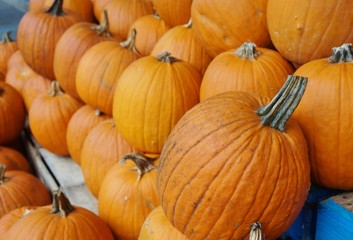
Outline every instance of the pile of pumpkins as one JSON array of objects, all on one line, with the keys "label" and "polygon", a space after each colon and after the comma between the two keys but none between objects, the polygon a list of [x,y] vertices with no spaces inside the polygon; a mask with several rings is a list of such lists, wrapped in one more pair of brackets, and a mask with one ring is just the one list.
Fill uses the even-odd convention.
[{"label": "pile of pumpkins", "polygon": [[[1,239],[26,239],[29,233],[36,234],[34,239],[171,239],[175,240],[232,239],[276,239],[289,228],[301,211],[312,183],[329,188],[345,190],[353,190],[353,145],[349,143],[353,135],[353,94],[349,93],[353,85],[349,83],[353,75],[353,31],[352,1],[263,0],[259,1],[209,0],[29,0],[29,10],[19,22],[16,42],[11,42],[7,34],[0,46],[0,109],[2,116],[0,123],[0,142],[11,141],[20,135],[27,115],[30,131],[41,146],[58,155],[69,156],[80,165],[87,187],[98,200],[98,216],[77,206],[72,206],[60,189],[41,203],[31,202],[11,211],[0,209],[4,216],[0,220],[7,229],[0,230]],[[11,180],[10,173],[3,173],[4,165],[0,165],[0,189]],[[40,221],[34,230],[33,225],[49,214],[48,221]],[[7,100],[10,95],[16,95],[17,99]],[[47,205],[48,199],[52,199],[52,206]]]}]

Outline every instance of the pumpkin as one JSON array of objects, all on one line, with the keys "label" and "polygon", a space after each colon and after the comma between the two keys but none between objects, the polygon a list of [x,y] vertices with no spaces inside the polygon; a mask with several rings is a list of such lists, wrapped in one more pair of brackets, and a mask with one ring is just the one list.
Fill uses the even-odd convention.
[{"label": "pumpkin", "polygon": [[69,153],[72,159],[79,164],[81,163],[81,151],[85,140],[90,131],[100,122],[105,120],[109,118],[109,116],[104,114],[101,112],[92,108],[92,107],[88,105],[84,105],[80,108],[73,114],[68,123],[66,135],[66,140],[68,148]]},{"label": "pumpkin", "polygon": [[[153,209],[159,205],[156,189],[156,167],[153,163],[156,158],[151,158],[138,154],[127,154],[117,163],[110,169],[102,183],[98,199],[98,214],[109,226],[117,239],[133,240],[138,238],[140,230],[147,216]],[[123,166],[127,160],[132,160],[135,166],[133,167],[130,165]]]},{"label": "pumpkin", "polygon": [[288,229],[300,212],[305,202],[310,186],[310,171],[306,140],[298,122],[290,117],[304,92],[307,79],[299,76],[289,76],[279,93],[273,99],[250,92],[238,91],[231,91],[219,94],[202,102],[186,113],[173,129],[166,142],[160,157],[157,173],[157,188],[162,207],[167,217],[175,227],[189,239],[249,239],[250,227],[254,226],[254,236],[261,225],[265,239],[275,239]]},{"label": "pumpkin", "polygon": [[236,1],[232,0],[193,0],[191,10],[191,16],[193,23],[193,30],[196,36],[209,54],[214,57],[222,52],[239,47],[246,41],[254,42],[258,47],[266,47],[270,45],[270,38],[267,27],[266,18],[267,0],[259,0],[255,1],[241,0]]},{"label": "pumpkin", "polygon": [[158,206],[152,210],[145,220],[141,228],[141,229],[138,240],[158,240],[165,239],[182,240],[186,240],[188,239],[175,228],[173,226],[167,218],[161,206]]},{"label": "pumpkin", "polygon": [[135,45],[136,50],[143,56],[147,56],[147,55],[151,54],[153,48],[158,41],[163,35],[163,34],[169,30],[169,28],[160,17],[156,14],[150,15],[143,16],[137,19],[131,24],[130,29],[130,33],[134,29],[136,30]]},{"label": "pumpkin", "polygon": [[111,231],[106,224],[95,214],[89,210],[82,207],[72,205],[66,197],[59,189],[53,192],[53,201],[52,205],[39,207],[33,210],[27,214],[10,227],[10,229],[6,232],[5,237],[6,240],[10,239],[25,240],[30,235],[32,240],[50,239],[54,240],[65,239],[76,239],[99,240],[112,240],[114,239]]},{"label": "pumpkin", "polygon": [[353,1],[317,0],[310,1],[302,0],[289,0],[285,1],[279,0],[268,0],[267,11],[267,16],[268,30],[273,44],[278,51],[288,60],[298,67],[311,60],[328,57],[330,56],[332,48],[342,45],[344,43],[353,41],[353,34],[352,30],[353,22],[353,15],[351,11],[353,5]]},{"label": "pumpkin", "polygon": [[5,75],[7,71],[7,68],[8,62],[11,57],[17,50],[17,45],[16,41],[15,41],[10,38],[10,34],[7,32],[8,33],[4,33],[2,42],[0,42],[0,72]]},{"label": "pumpkin", "polygon": [[199,95],[201,80],[201,73],[189,63],[178,60],[172,56],[168,52],[164,52],[160,56],[156,57],[151,55],[143,57],[135,61],[127,67],[120,77],[115,92],[113,102],[113,117],[120,132],[127,142],[140,151],[150,153],[160,153],[163,147],[165,141],[173,127],[186,112],[199,102]]},{"label": "pumpkin", "polygon": [[[130,33],[129,30],[130,27],[133,22],[140,17],[147,15],[154,14],[152,2],[148,0],[112,0],[106,4],[104,9],[108,10],[109,24],[110,30],[114,36],[118,36],[118,37],[123,39],[127,39]],[[102,15],[99,20],[101,23],[102,19]]]},{"label": "pumpkin", "polygon": [[21,50],[18,50],[12,54],[7,63],[7,69],[9,70],[13,68],[20,67],[22,67],[22,65],[26,64],[20,51]]},{"label": "pumpkin", "polygon": [[171,29],[164,34],[159,40],[154,47],[151,54],[157,56],[164,51],[170,52],[173,56],[177,58],[190,63],[194,66],[203,74],[207,68],[212,59],[205,49],[194,34],[192,27],[192,21],[190,20],[187,24],[183,25],[176,26]]},{"label": "pumpkin", "polygon": [[25,117],[25,109],[23,101],[21,96],[15,88],[3,81],[0,81],[0,142],[1,146],[6,143],[9,143],[17,139],[20,135],[24,127],[26,115]]},{"label": "pumpkin", "polygon": [[63,0],[56,0],[48,10],[39,12],[29,11],[22,17],[19,23],[17,34],[17,41],[18,47],[26,62],[34,71],[47,78],[54,80],[55,78],[53,67],[55,46],[64,32],[71,26],[82,20],[79,16],[68,10],[62,11]]},{"label": "pumpkin", "polygon": [[189,20],[191,16],[191,10],[192,0],[181,0],[177,1],[159,0],[152,0],[152,2],[157,12],[165,22],[165,23],[171,27],[186,24]]},{"label": "pumpkin", "polygon": [[0,218],[9,212],[17,208],[29,205],[36,205],[40,206],[45,205],[50,203],[51,199],[49,192],[44,184],[37,178],[31,174],[27,173],[28,172],[14,170],[10,171],[6,171],[6,165],[0,163],[0,198],[2,203],[0,207]]},{"label": "pumpkin", "polygon": [[6,165],[8,171],[9,170],[19,170],[24,171],[30,173],[32,173],[32,169],[26,157],[20,152],[16,150],[9,147],[1,146],[0,147],[0,164],[2,164]]},{"label": "pumpkin", "polygon": [[82,105],[82,104],[69,95],[63,92],[62,91],[57,81],[53,81],[50,90],[37,96],[32,103],[31,107],[28,114],[29,125],[31,132],[38,143],[49,151],[55,154],[64,156],[69,154],[66,139],[66,134],[68,123],[72,116]]},{"label": "pumpkin", "polygon": [[200,92],[200,99],[201,101],[217,94],[227,91],[248,91],[255,92],[261,95],[272,97],[277,93],[282,86],[287,75],[292,73],[293,75],[294,69],[287,60],[282,57],[277,51],[265,48],[258,48],[253,42],[245,42],[242,46],[236,49],[229,50],[220,54],[212,60],[205,73],[202,80]]},{"label": "pumpkin", "polygon": [[13,87],[22,95],[22,90],[25,84],[28,79],[35,75],[39,76],[40,75],[36,74],[24,61],[15,66],[9,68],[6,75],[5,82],[12,86]]},{"label": "pumpkin", "polygon": [[352,101],[353,103],[352,91],[350,83],[353,72],[353,49],[351,44],[344,44],[339,47],[333,48],[333,52],[331,57],[314,60],[307,62],[297,69],[295,73],[308,77],[308,84],[306,92],[293,117],[297,119],[301,126],[308,143],[309,156],[311,167],[311,178],[314,183],[329,188],[348,190],[353,190],[353,170],[352,155],[353,147],[350,142],[353,135],[353,131],[351,127],[351,120],[353,116]]},{"label": "pumpkin", "polygon": [[112,115],[113,96],[116,85],[120,76],[127,66],[141,56],[136,52],[134,42],[136,31],[133,31],[126,41],[120,42],[114,42],[108,41],[97,44],[89,49],[82,57],[78,65],[76,75],[76,90],[81,99],[86,103],[110,116]]},{"label": "pumpkin", "polygon": [[101,15],[103,11],[105,8],[105,6],[112,0],[93,0],[93,9],[95,18],[99,20],[100,18],[101,20]]},{"label": "pumpkin", "polygon": [[77,23],[70,27],[62,36],[59,40],[56,46],[54,56],[54,72],[57,80],[64,91],[79,100],[80,98],[76,90],[76,74],[79,63],[82,57],[89,48],[102,41],[111,41],[115,40],[111,36],[109,30],[108,17],[106,11],[101,25],[85,22]]},{"label": "pumpkin", "polygon": [[137,152],[134,148],[128,144],[118,131],[113,120],[114,119],[107,119],[97,124],[88,134],[84,141],[81,152],[81,170],[87,187],[94,196],[98,198],[101,185],[107,173],[116,162],[119,159],[123,157],[126,153]]}]

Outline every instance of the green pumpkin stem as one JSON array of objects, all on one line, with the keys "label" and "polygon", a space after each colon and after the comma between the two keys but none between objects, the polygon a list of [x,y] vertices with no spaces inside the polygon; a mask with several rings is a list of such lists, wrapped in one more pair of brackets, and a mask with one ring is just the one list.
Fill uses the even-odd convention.
[{"label": "green pumpkin stem", "polygon": [[62,216],[66,216],[71,212],[75,210],[75,209],[65,195],[61,192],[60,187],[58,190],[54,190],[53,193],[53,200],[51,213],[55,214],[59,214]]},{"label": "green pumpkin stem", "polygon": [[136,168],[132,169],[135,170],[136,170],[138,174],[138,180],[140,180],[143,176],[145,174],[157,168],[156,167],[153,163],[157,158],[151,158],[139,153],[132,153],[124,155],[120,160],[120,164],[124,166],[127,160],[131,160],[136,164]]},{"label": "green pumpkin stem", "polygon": [[92,30],[96,31],[98,35],[107,37],[111,37],[111,34],[109,30],[109,24],[108,13],[106,9],[103,12],[103,19],[101,23],[102,24],[97,25],[92,27]]},{"label": "green pumpkin stem", "polygon": [[10,32],[5,32],[3,35],[3,43],[10,43],[14,41],[10,38]]},{"label": "green pumpkin stem", "polygon": [[237,49],[236,48],[235,54],[241,58],[246,59],[253,60],[257,58],[258,56],[262,54],[262,52],[258,51],[256,48],[256,44],[252,42],[246,42],[242,45]]},{"label": "green pumpkin stem", "polygon": [[328,59],[329,62],[332,63],[348,62],[352,62],[353,60],[353,48],[351,43],[346,43],[341,46],[332,48],[332,54]]},{"label": "green pumpkin stem", "polygon": [[136,48],[135,45],[135,40],[137,32],[135,28],[133,28],[133,30],[132,28],[129,36],[128,39],[124,41],[119,43],[121,47],[130,49],[132,51],[138,54],[140,54]]},{"label": "green pumpkin stem", "polygon": [[55,96],[56,96],[60,95],[64,93],[60,87],[59,83],[57,82],[59,81],[52,81],[51,86],[49,90],[49,94],[54,97]]},{"label": "green pumpkin stem", "polygon": [[178,61],[178,59],[172,56],[170,52],[165,51],[163,52],[159,55],[157,56],[157,60],[163,62],[172,64],[173,63],[177,61]]},{"label": "green pumpkin stem", "polygon": [[54,2],[46,12],[47,13],[48,13],[55,16],[61,16],[65,15],[65,14],[63,10],[63,0],[55,0]]},{"label": "green pumpkin stem", "polygon": [[261,223],[257,221],[258,222],[256,222],[252,224],[251,223],[250,229],[249,240],[263,240],[264,238],[262,229],[262,225]]},{"label": "green pumpkin stem", "polygon": [[0,185],[2,185],[6,180],[5,175],[6,171],[6,167],[7,168],[5,164],[0,164]]},{"label": "green pumpkin stem", "polygon": [[307,82],[307,78],[305,77],[289,75],[286,81],[280,90],[275,97],[271,100],[269,104],[262,107],[256,111],[257,115],[261,117],[262,123],[264,125],[268,125],[280,131],[285,131],[285,126],[289,118],[292,114],[299,103],[305,90]]},{"label": "green pumpkin stem", "polygon": [[183,27],[187,28],[191,28],[192,26],[192,19],[190,18],[187,24],[184,24]]}]

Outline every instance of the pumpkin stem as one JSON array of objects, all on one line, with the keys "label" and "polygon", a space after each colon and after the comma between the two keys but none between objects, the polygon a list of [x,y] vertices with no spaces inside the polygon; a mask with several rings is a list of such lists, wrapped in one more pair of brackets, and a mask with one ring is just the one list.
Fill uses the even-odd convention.
[{"label": "pumpkin stem", "polygon": [[103,115],[103,112],[99,111],[101,110],[95,109],[95,114],[96,116],[100,116]]},{"label": "pumpkin stem", "polygon": [[292,114],[299,103],[305,90],[307,82],[307,78],[305,77],[289,75],[286,81],[280,90],[268,105],[263,106],[256,111],[257,115],[261,117],[263,125],[268,125],[280,131],[285,131],[285,126],[289,118]]},{"label": "pumpkin stem", "polygon": [[135,45],[135,40],[137,32],[135,28],[133,28],[133,30],[132,28],[129,36],[128,39],[119,43],[121,47],[126,48],[127,48],[135,53],[140,54],[136,48]]},{"label": "pumpkin stem", "polygon": [[184,24],[183,27],[187,28],[191,28],[192,26],[192,19],[190,18],[187,24]]},{"label": "pumpkin stem", "polygon": [[332,63],[348,62],[352,62],[353,60],[353,48],[351,43],[346,43],[341,46],[332,48],[332,51],[333,53],[328,59],[329,62]]},{"label": "pumpkin stem", "polygon": [[103,14],[103,19],[100,25],[96,25],[91,28],[92,30],[96,31],[98,35],[107,37],[111,37],[111,34],[109,30],[109,26],[108,13],[106,9],[104,9]]},{"label": "pumpkin stem", "polygon": [[262,229],[262,225],[261,223],[257,221],[252,224],[251,223],[250,229],[249,240],[260,240],[264,239]]},{"label": "pumpkin stem", "polygon": [[160,19],[160,15],[156,12],[154,7],[153,6],[154,14],[153,13],[154,18],[155,18],[159,20]]},{"label": "pumpkin stem", "polygon": [[2,185],[6,180],[5,175],[6,171],[6,167],[7,168],[5,164],[0,164],[0,185]]},{"label": "pumpkin stem", "polygon": [[51,7],[45,12],[55,16],[61,16],[65,15],[65,14],[63,10],[63,0],[55,0],[53,4],[52,3]]},{"label": "pumpkin stem", "polygon": [[148,157],[142,154],[138,153],[132,153],[124,155],[120,160],[120,164],[125,166],[126,160],[132,160],[136,165],[136,170],[135,168],[133,169],[137,171],[138,175],[138,180],[140,180],[143,176],[145,174],[157,168],[153,163],[157,158]]},{"label": "pumpkin stem", "polygon": [[54,190],[53,193],[53,200],[51,213],[55,214],[59,214],[62,216],[66,216],[75,209],[74,208],[69,201],[65,195],[61,192],[60,187],[58,190]]},{"label": "pumpkin stem", "polygon": [[237,49],[236,48],[235,54],[241,58],[252,60],[256,59],[262,52],[258,51],[256,48],[256,44],[252,42],[246,42],[242,45]]},{"label": "pumpkin stem", "polygon": [[5,32],[3,35],[3,42],[4,44],[13,42],[13,41],[10,37],[10,32]]},{"label": "pumpkin stem", "polygon": [[56,96],[60,95],[64,93],[60,87],[59,83],[57,82],[59,81],[52,81],[51,86],[49,90],[49,94],[54,97],[55,96]]},{"label": "pumpkin stem", "polygon": [[170,63],[170,64],[175,62],[179,60],[178,59],[172,56],[170,52],[165,51],[163,52],[159,55],[157,56],[157,60],[162,62],[169,63]]}]

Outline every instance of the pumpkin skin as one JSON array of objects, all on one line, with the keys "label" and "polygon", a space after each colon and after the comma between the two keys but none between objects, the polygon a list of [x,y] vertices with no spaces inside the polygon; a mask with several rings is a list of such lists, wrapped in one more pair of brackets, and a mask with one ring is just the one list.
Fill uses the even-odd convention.
[{"label": "pumpkin skin", "polygon": [[26,64],[22,56],[20,51],[18,49],[16,52],[12,54],[8,61],[8,67],[7,65],[8,70],[13,69],[11,68],[22,67],[23,64]]},{"label": "pumpkin skin", "polygon": [[147,56],[143,57],[129,65],[120,77],[115,91],[113,105],[113,117],[120,132],[127,141],[129,143],[140,151],[150,153],[160,153],[163,147],[165,141],[171,130],[181,117],[190,109],[199,102],[199,92],[201,81],[201,75],[199,71],[189,63],[177,60],[168,53],[163,53],[157,58],[153,56]]},{"label": "pumpkin skin", "polygon": [[17,36],[17,41],[18,47],[26,62],[34,71],[47,78],[53,80],[55,79],[53,68],[55,46],[64,32],[72,25],[82,20],[78,15],[68,10],[62,11],[62,0],[55,0],[54,5],[45,12],[28,11],[21,19],[18,27]]},{"label": "pumpkin skin", "polygon": [[118,131],[114,123],[113,119],[107,119],[96,125],[88,134],[83,143],[81,154],[81,165],[82,173],[84,177],[86,185],[93,195],[98,198],[101,185],[107,173],[116,162],[119,159],[128,153],[137,152],[137,150],[128,144]]},{"label": "pumpkin skin", "polygon": [[175,228],[173,226],[169,221],[166,216],[161,206],[158,206],[150,212],[144,223],[141,228],[140,234],[138,239],[141,240],[156,240],[165,239],[182,240],[186,240],[188,239]]},{"label": "pumpkin skin", "polygon": [[51,239],[55,240],[66,239],[76,239],[99,240],[113,240],[114,238],[111,231],[106,224],[94,213],[84,208],[77,206],[72,206],[66,197],[60,191],[55,191],[53,198],[53,204],[51,205],[39,207],[35,209],[16,222],[7,232],[4,240],[16,239],[20,240],[28,239],[29,234],[33,240]]},{"label": "pumpkin skin", "polygon": [[0,199],[2,199],[2,203],[0,207],[0,218],[9,212],[17,208],[29,205],[33,205],[42,206],[50,203],[51,199],[49,192],[44,184],[37,178],[31,174],[23,171],[14,170],[10,171],[6,171],[6,165],[0,165]]},{"label": "pumpkin skin", "polygon": [[5,33],[3,36],[3,39],[1,43],[0,41],[0,72],[5,75],[7,73],[8,61],[11,57],[17,50],[17,43],[11,39],[10,38],[9,33]]},{"label": "pumpkin skin", "polygon": [[191,10],[191,16],[193,23],[193,30],[200,41],[210,55],[214,57],[222,52],[239,47],[241,45],[246,41],[254,42],[258,47],[267,47],[271,42],[267,27],[266,16],[267,0],[258,0],[254,1],[240,0],[236,1],[232,0],[193,0]]},{"label": "pumpkin skin", "polygon": [[76,90],[76,74],[79,63],[82,57],[89,48],[102,41],[114,41],[110,34],[107,19],[108,16],[105,13],[105,21],[100,25],[85,22],[77,23],[70,27],[62,36],[59,40],[56,46],[54,56],[54,72],[57,80],[64,91],[76,99],[81,100]]},{"label": "pumpkin skin", "polygon": [[23,101],[21,95],[17,91],[17,90],[10,85],[3,81],[0,81],[0,117],[1,121],[0,122],[0,143],[1,145],[12,142],[18,138],[25,125],[25,109]]},{"label": "pumpkin skin", "polygon": [[248,91],[255,92],[261,95],[272,97],[277,93],[282,86],[287,75],[293,73],[294,69],[287,60],[282,57],[277,51],[265,48],[257,48],[255,44],[250,42],[247,42],[237,49],[229,50],[220,54],[212,60],[205,73],[202,80],[200,92],[200,99],[201,101],[217,94],[227,91]]},{"label": "pumpkin skin", "polygon": [[149,213],[156,207],[159,205],[156,189],[156,168],[151,162],[144,166],[147,163],[139,163],[135,165],[130,164],[123,166],[117,162],[111,168],[102,182],[101,188],[98,199],[98,215],[109,225],[117,239],[133,240],[138,238],[141,227]]},{"label": "pumpkin skin", "polygon": [[93,0],[93,9],[95,18],[99,20],[100,18],[101,20],[101,15],[103,11],[105,8],[105,6],[112,0]]},{"label": "pumpkin skin", "polygon": [[5,81],[5,76],[1,71],[0,74],[0,81]]},{"label": "pumpkin skin", "polygon": [[207,68],[212,59],[212,57],[207,53],[205,49],[195,35],[192,29],[192,23],[191,21],[187,24],[173,27],[173,28],[166,32],[156,44],[153,49],[151,55],[157,56],[164,51],[170,52],[173,56],[177,58],[190,63],[194,66],[203,74]]},{"label": "pumpkin skin", "polygon": [[28,161],[24,155],[18,151],[14,149],[8,147],[2,146],[0,146],[0,164],[5,164],[7,168],[7,170],[20,170],[25,172],[32,173],[32,169]]},{"label": "pumpkin skin", "polygon": [[82,104],[69,95],[61,91],[56,81],[54,81],[49,92],[43,93],[37,96],[33,102],[28,114],[29,124],[30,129],[33,135],[40,145],[49,151],[55,154],[65,156],[69,154],[66,139],[66,134],[68,123],[72,116],[82,105]]},{"label": "pumpkin skin", "polygon": [[276,48],[285,58],[293,63],[297,67],[311,60],[330,56],[332,48],[342,45],[344,43],[353,41],[353,32],[351,31],[353,24],[353,16],[351,12],[353,5],[353,1],[339,1],[327,0],[323,1],[317,0],[312,1],[300,0],[268,0],[267,11],[267,20],[269,33],[273,44]]},{"label": "pumpkin skin", "polygon": [[161,154],[157,172],[157,188],[162,207],[166,215],[173,225],[189,239],[244,239],[249,238],[250,225],[258,220],[262,224],[266,239],[275,239],[289,228],[300,212],[305,202],[310,185],[310,171],[306,141],[299,125],[295,120],[289,119],[285,126],[285,131],[262,124],[262,120],[255,112],[268,102],[270,98],[249,92],[231,91],[217,95],[200,103],[185,114],[172,131]]},{"label": "pumpkin skin", "polygon": [[191,16],[191,10],[192,0],[181,0],[177,1],[159,0],[152,0],[152,2],[157,12],[165,22],[165,23],[171,27],[186,24],[189,20]]},{"label": "pumpkin skin", "polygon": [[70,119],[67,128],[66,136],[66,140],[68,148],[69,153],[72,159],[79,164],[81,163],[81,151],[85,140],[90,131],[100,122],[110,118],[109,116],[101,113],[101,112],[94,109],[88,105],[84,105],[74,113]]},{"label": "pumpkin skin", "polygon": [[[350,143],[353,136],[353,132],[350,121],[353,117],[352,104],[353,99],[352,95],[351,76],[353,73],[353,60],[351,56],[343,55],[343,60],[339,60],[339,56],[333,54],[332,57],[313,60],[303,65],[296,70],[295,74],[301,74],[308,77],[309,80],[306,92],[293,117],[297,119],[301,126],[308,143],[309,156],[311,167],[311,178],[314,183],[329,188],[348,190],[353,190],[353,171],[352,154],[353,148]],[[353,53],[353,46],[347,44],[335,49],[340,49],[344,54]]]}]

